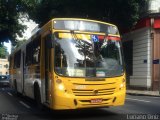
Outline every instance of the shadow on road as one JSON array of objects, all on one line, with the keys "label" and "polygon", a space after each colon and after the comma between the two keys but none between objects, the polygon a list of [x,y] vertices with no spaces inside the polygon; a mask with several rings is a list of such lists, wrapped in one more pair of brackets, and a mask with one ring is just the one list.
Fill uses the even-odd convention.
[{"label": "shadow on road", "polygon": [[90,109],[86,109],[74,110],[66,110],[60,111],[46,110],[44,113],[40,114],[35,114],[36,117],[39,117],[39,119],[55,120],[67,120],[65,119],[72,120],[82,120],[80,119],[85,120],[99,120],[109,117],[107,118],[115,117],[116,115],[116,114],[103,109],[97,108],[92,109],[94,108]]},{"label": "shadow on road", "polygon": [[[4,88],[6,89],[1,88],[0,91],[0,93],[4,93],[11,92],[14,97],[14,99],[12,98],[14,100],[13,103],[17,101],[23,101],[31,107],[30,109],[22,109],[17,106],[17,109],[22,110],[24,110],[23,111],[16,113],[14,111],[13,115],[18,115],[19,120],[106,120],[106,117],[109,120],[117,120],[117,118],[119,115],[115,113],[110,111],[110,108],[93,108],[87,109],[69,110],[51,110],[47,108],[46,108],[42,111],[37,108],[34,100],[31,99],[27,97],[21,96],[17,96],[16,92],[10,88]],[[9,114],[10,116],[10,113],[6,113]]]}]

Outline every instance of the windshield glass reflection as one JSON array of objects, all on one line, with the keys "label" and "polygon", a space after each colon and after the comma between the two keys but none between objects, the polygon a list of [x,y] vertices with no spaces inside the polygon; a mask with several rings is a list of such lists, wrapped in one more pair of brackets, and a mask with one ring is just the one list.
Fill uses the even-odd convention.
[{"label": "windshield glass reflection", "polygon": [[96,41],[94,40],[83,38],[85,39],[78,39],[73,37],[67,38],[60,38],[56,35],[55,46],[55,72],[60,75],[74,77],[109,77],[118,76],[122,74],[123,72],[123,64],[121,50],[121,45],[119,41],[114,40],[110,40],[100,39]]}]

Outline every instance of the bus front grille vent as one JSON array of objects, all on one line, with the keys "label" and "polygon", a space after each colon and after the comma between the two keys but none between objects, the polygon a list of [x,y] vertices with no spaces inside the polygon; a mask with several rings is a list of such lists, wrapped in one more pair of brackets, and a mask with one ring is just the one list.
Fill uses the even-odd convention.
[{"label": "bus front grille vent", "polygon": [[110,95],[114,94],[115,88],[109,88],[107,89],[103,89],[89,90],[76,89],[72,89],[72,93],[73,92],[75,96],[97,96],[106,95]]}]

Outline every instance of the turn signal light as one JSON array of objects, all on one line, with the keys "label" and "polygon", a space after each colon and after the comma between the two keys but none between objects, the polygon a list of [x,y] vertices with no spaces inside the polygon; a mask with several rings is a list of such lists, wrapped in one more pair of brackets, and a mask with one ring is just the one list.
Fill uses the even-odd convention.
[{"label": "turn signal light", "polygon": [[56,83],[61,84],[62,82],[62,80],[61,79],[57,79],[56,82]]}]

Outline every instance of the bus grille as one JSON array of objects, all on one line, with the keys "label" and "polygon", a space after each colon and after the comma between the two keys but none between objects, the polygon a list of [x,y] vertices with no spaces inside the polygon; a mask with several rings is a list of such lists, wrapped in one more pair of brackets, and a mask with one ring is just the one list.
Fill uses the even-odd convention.
[{"label": "bus grille", "polygon": [[92,90],[88,90],[76,89],[72,89],[73,92],[75,96],[97,96],[106,95],[110,95],[114,94],[115,88],[109,88],[107,89],[98,89],[94,90],[96,89]]}]

